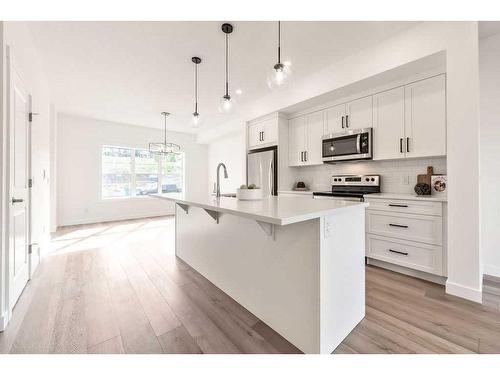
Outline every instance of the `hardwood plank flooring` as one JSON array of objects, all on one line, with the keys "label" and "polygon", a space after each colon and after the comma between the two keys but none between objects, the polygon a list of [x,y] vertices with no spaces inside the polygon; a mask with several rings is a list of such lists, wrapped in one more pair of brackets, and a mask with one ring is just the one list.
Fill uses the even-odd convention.
[{"label": "hardwood plank flooring", "polygon": [[[176,353],[301,353],[298,349],[188,265],[174,255],[174,217],[156,218],[75,226],[62,228],[53,236],[51,253],[45,256],[33,279],[29,282],[15,308],[13,317],[7,329],[0,333],[0,353]],[[500,353],[500,283],[498,279],[484,278],[484,305],[478,304],[445,294],[442,286],[368,265],[366,271],[366,317],[336,349],[334,354],[379,353]]]}]

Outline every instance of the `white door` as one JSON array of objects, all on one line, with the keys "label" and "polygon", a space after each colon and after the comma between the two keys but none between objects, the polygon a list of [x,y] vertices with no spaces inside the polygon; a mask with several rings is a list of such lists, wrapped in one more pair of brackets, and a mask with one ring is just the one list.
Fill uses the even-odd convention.
[{"label": "white door", "polygon": [[327,109],[325,111],[325,120],[324,135],[334,134],[335,133],[339,133],[345,131],[345,120],[346,108],[345,104],[341,104]]},{"label": "white door", "polygon": [[289,166],[298,166],[304,164],[305,138],[305,131],[306,127],[305,120],[305,116],[301,116],[289,120]]},{"label": "white door", "polygon": [[446,106],[445,83],[445,75],[440,75],[435,77],[420,81],[406,86],[405,90],[406,120],[405,129],[406,137],[405,141],[406,157],[417,157],[440,156],[446,154]]},{"label": "white door", "polygon": [[405,115],[405,91],[404,87],[397,88],[374,95],[373,100],[374,121],[373,124],[373,154],[373,158],[377,160],[401,158],[405,157],[405,149],[403,143],[404,139]]},{"label": "white door", "polygon": [[305,159],[305,164],[310,165],[317,165],[322,164],[322,140],[324,125],[324,111],[319,111],[306,116],[306,137],[307,143]]},{"label": "white door", "polygon": [[9,143],[10,151],[9,168],[10,172],[9,195],[10,202],[9,217],[9,297],[10,309],[14,306],[29,279],[29,198],[29,190],[30,132],[29,116],[30,108],[30,97],[19,74],[11,64],[10,68],[9,107]]},{"label": "white door", "polygon": [[373,121],[372,95],[367,97],[361,98],[353,101],[346,104],[346,126],[348,130],[365,128],[372,127]]}]

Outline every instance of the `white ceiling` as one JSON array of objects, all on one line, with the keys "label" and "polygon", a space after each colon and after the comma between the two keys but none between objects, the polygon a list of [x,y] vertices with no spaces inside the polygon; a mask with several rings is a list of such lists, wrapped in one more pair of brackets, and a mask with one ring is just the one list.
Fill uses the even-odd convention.
[{"label": "white ceiling", "polygon": [[[59,111],[107,120],[150,127],[163,127],[160,111],[168,111],[172,113],[169,123],[169,129],[186,132],[194,132],[189,123],[190,115],[193,111],[194,82],[192,56],[200,56],[203,60],[199,70],[199,110],[204,119],[200,130],[223,123],[227,118],[216,109],[224,90],[224,35],[220,29],[221,22],[30,22],[31,30],[50,83],[53,99]],[[302,78],[321,68],[393,35],[412,25],[412,22],[282,22],[282,59],[291,61],[294,79]],[[266,77],[276,60],[277,22],[234,22],[234,31],[230,38],[230,89],[239,102],[247,104],[268,92]],[[238,88],[244,92],[240,95],[233,93]]]}]

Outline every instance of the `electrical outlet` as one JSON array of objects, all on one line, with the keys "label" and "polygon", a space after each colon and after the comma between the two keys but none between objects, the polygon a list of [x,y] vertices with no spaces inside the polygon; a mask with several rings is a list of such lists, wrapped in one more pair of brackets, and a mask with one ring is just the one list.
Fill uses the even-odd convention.
[{"label": "electrical outlet", "polygon": [[329,219],[330,218],[325,218],[324,227],[324,238],[330,238],[334,229],[334,224],[333,220]]}]

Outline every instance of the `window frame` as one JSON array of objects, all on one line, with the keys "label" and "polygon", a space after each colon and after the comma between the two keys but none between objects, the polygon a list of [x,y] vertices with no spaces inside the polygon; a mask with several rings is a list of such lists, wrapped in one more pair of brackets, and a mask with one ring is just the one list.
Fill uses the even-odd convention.
[{"label": "window frame", "polygon": [[[143,151],[149,151],[149,150],[141,147],[137,147],[116,145],[102,144],[100,147],[100,160],[99,171],[100,175],[99,179],[100,183],[99,188],[100,201],[126,200],[139,199],[146,199],[151,198],[148,194],[144,195],[136,195],[136,166],[135,162],[136,154],[136,150]],[[128,196],[118,197],[103,197],[103,147],[127,149],[131,151],[131,166],[130,191],[135,193]],[[185,152],[179,152],[182,158],[182,193],[161,193],[163,177],[167,175],[162,173],[164,158],[160,158],[158,165],[158,189],[156,194],[184,194],[186,189],[185,182]]]}]

